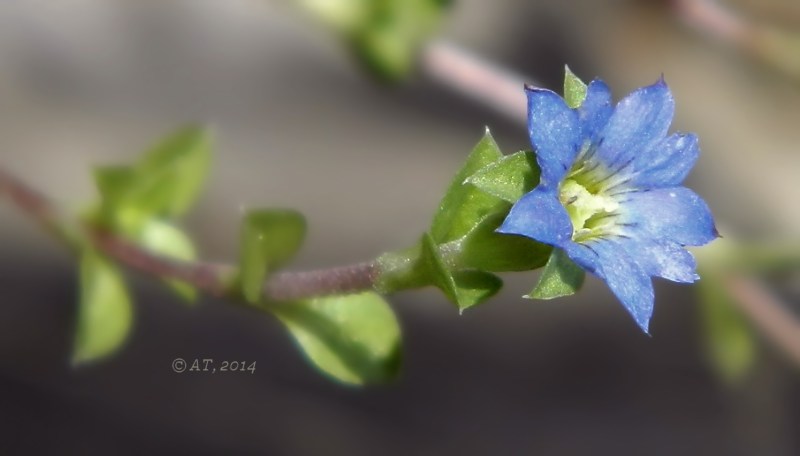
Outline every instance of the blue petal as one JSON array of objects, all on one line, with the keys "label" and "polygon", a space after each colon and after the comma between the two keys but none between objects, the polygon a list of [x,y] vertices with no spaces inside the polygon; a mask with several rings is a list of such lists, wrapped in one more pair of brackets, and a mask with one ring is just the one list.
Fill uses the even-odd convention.
[{"label": "blue petal", "polygon": [[551,91],[544,89],[525,87],[528,100],[528,127],[531,142],[537,156],[537,161],[541,169],[541,176],[540,181],[545,184],[554,186],[560,182],[564,175],[571,167],[578,153],[581,143],[581,132],[580,123],[577,112],[569,108],[561,97]]},{"label": "blue petal", "polygon": [[601,138],[597,148],[596,159],[612,170],[617,169],[633,161],[637,155],[651,147],[655,143],[663,139],[669,128],[674,112],[674,103],[670,90],[662,79],[656,83],[636,90],[619,102],[601,134]]},{"label": "blue petal", "polygon": [[680,185],[692,169],[699,156],[698,137],[693,134],[673,134],[659,142],[636,158],[635,163],[637,174],[633,181],[635,186],[646,187],[670,187]]},{"label": "blue petal", "polygon": [[620,239],[616,242],[625,249],[629,257],[636,261],[649,276],[655,276],[682,283],[692,283],[698,280],[699,276],[696,272],[696,263],[694,257],[682,246],[673,242],[662,240],[654,240],[630,238]]},{"label": "blue petal", "polygon": [[[653,312],[654,298],[654,293],[650,277],[637,262],[630,258],[622,247],[612,242],[604,241],[597,241],[584,244],[574,244],[565,249],[570,257],[580,265],[592,271],[607,283],[611,290],[645,333],[648,333],[649,322]],[[588,260],[592,263],[587,266],[582,263]],[[587,253],[587,250],[594,253]]]},{"label": "blue petal", "polygon": [[621,196],[620,205],[621,221],[627,234],[633,237],[668,240],[683,245],[699,246],[703,245],[718,237],[713,218],[707,205],[697,194],[685,187],[671,187],[638,192],[632,192]]},{"label": "blue petal", "polygon": [[609,88],[601,79],[595,79],[588,85],[586,98],[578,110],[580,120],[584,139],[594,141],[607,123],[613,111],[611,104],[611,93]]},{"label": "blue petal", "polygon": [[602,274],[599,257],[596,251],[590,248],[585,244],[581,244],[573,242],[567,242],[562,245],[562,247],[569,257],[571,259],[582,268],[602,278]]},{"label": "blue petal", "polygon": [[572,224],[568,214],[558,199],[556,191],[551,191],[545,187],[539,186],[522,197],[514,204],[504,222],[497,230],[501,233],[522,235],[546,244],[558,245],[571,239],[572,231]]}]

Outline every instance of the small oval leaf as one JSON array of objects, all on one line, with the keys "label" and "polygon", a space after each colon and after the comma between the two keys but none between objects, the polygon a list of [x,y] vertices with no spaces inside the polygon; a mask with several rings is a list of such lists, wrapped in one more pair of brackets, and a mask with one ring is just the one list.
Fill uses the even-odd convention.
[{"label": "small oval leaf", "polygon": [[275,305],[270,309],[288,329],[307,358],[322,372],[343,383],[357,385],[383,383],[394,379],[399,372],[402,361],[401,331],[394,313],[386,301],[375,292],[365,292],[359,294],[324,297]]},{"label": "small oval leaf", "polygon": [[93,250],[86,248],[82,253],[80,261],[80,294],[73,360],[73,364],[82,364],[100,359],[117,351],[126,339],[132,325],[132,309],[130,297],[121,275],[113,265]]},{"label": "small oval leaf", "polygon": [[263,282],[271,272],[284,265],[294,256],[304,240],[306,231],[306,225],[304,217],[296,211],[287,209],[276,209],[272,210],[257,210],[246,213],[241,230],[239,271],[241,290],[245,298],[252,303],[260,302],[262,294]]}]

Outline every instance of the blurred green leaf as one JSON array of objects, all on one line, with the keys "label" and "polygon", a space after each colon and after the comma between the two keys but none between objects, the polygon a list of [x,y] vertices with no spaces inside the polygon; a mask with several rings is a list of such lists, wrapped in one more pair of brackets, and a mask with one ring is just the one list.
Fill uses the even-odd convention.
[{"label": "blurred green leaf", "polygon": [[370,4],[375,0],[296,0],[303,8],[317,17],[324,23],[339,31],[346,32],[356,30],[368,21],[370,13]]},{"label": "blurred green leaf", "polygon": [[243,221],[240,240],[240,284],[243,295],[250,303],[257,303],[261,297],[263,283],[268,274],[287,263],[296,253],[305,238],[306,224],[304,217],[298,212],[287,209],[276,209],[272,210],[256,210],[247,213]]},{"label": "blurred green leaf", "polygon": [[564,100],[569,107],[574,109],[580,107],[586,97],[587,89],[587,85],[582,81],[572,72],[568,66],[565,66],[564,93]]},{"label": "blurred green leaf", "polygon": [[183,129],[165,139],[146,154],[137,166],[138,176],[149,176],[154,181],[158,179],[160,185],[153,185],[154,190],[153,199],[161,197],[163,207],[157,207],[159,212],[164,211],[165,215],[174,217],[182,215],[191,206],[203,185],[209,169],[211,156],[211,136],[209,130],[196,126],[192,126]]},{"label": "blurred green leaf", "polygon": [[707,353],[712,364],[719,376],[724,380],[733,384],[737,383],[744,379],[754,366],[757,354],[757,343],[752,329],[746,319],[737,309],[732,297],[725,290],[720,277],[705,270],[700,270],[701,279],[696,285],[700,294],[702,315],[705,330]]},{"label": "blurred green leaf", "polygon": [[494,231],[500,226],[507,215],[507,212],[499,212],[486,218],[460,240],[460,264],[468,268],[474,268],[486,271],[499,272],[532,270],[543,266],[551,255],[552,247],[534,241],[526,237],[498,233]]},{"label": "blurred green leaf", "polygon": [[107,166],[105,167],[96,167],[94,170],[94,179],[99,192],[106,202],[113,206],[117,205],[125,198],[125,194],[131,186],[136,177],[136,173],[135,169],[129,166]]},{"label": "blurred green leaf", "polygon": [[[175,226],[152,218],[144,226],[137,236],[139,244],[150,252],[181,261],[194,261],[197,257],[194,246],[186,234]],[[196,301],[198,291],[188,283],[173,279],[164,279],[164,283],[172,289],[177,295],[190,302]]]},{"label": "blurred green leaf", "polygon": [[388,81],[395,81],[404,78],[412,71],[420,48],[435,31],[443,16],[445,9],[452,2],[445,0],[297,0],[305,9],[342,34],[362,63],[376,76]]},{"label": "blurred green leaf", "polygon": [[130,297],[121,275],[113,265],[93,250],[85,248],[80,259],[80,298],[73,356],[73,364],[80,364],[93,361],[109,355],[118,350],[127,337],[132,325],[132,309]]},{"label": "blurred green leaf", "polygon": [[436,287],[440,288],[451,301],[456,304],[460,311],[481,303],[488,299],[498,292],[502,286],[502,281],[499,277],[487,272],[476,270],[451,270],[445,263],[435,243],[429,234],[424,234],[422,241],[421,260],[427,269],[428,276]]},{"label": "blurred green leaf", "polygon": [[210,135],[207,130],[197,127],[187,127],[168,137],[149,151],[134,166],[121,166],[99,167],[94,170],[95,181],[102,198],[102,206],[101,213],[108,223],[117,224],[121,213],[137,215],[135,219],[128,218],[124,221],[142,221],[152,216],[176,217],[184,214],[194,201],[207,175],[210,162],[211,146]]},{"label": "blurred green leaf", "polygon": [[387,382],[395,378],[399,372],[402,361],[401,332],[398,322],[391,308],[381,296],[373,292],[365,292],[360,294],[325,297],[295,302],[278,304],[270,308],[287,327],[306,356],[318,369],[337,380],[348,384],[361,385]]},{"label": "blurred green leaf", "polygon": [[529,192],[538,185],[540,174],[535,155],[529,151],[520,151],[489,164],[468,177],[465,182],[474,186],[481,191],[512,204],[519,200],[523,195]]},{"label": "blurred green leaf", "polygon": [[571,295],[579,291],[584,281],[585,275],[585,271],[577,265],[573,263],[562,249],[553,249],[552,253],[545,267],[535,288],[530,294],[524,297],[536,299],[551,299]]},{"label": "blurred green leaf", "polygon": [[477,223],[497,209],[499,201],[495,197],[488,195],[469,185],[464,185],[464,181],[475,172],[502,158],[502,154],[487,128],[483,137],[473,149],[464,165],[456,175],[446,192],[434,217],[430,232],[433,239],[438,243],[442,243],[458,239],[470,231]]}]

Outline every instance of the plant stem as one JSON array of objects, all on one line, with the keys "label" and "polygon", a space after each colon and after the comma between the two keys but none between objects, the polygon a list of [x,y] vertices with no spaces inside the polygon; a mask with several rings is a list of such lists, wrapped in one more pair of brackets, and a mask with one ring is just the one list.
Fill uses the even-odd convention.
[{"label": "plant stem", "polygon": [[526,79],[505,69],[498,67],[493,64],[444,41],[431,41],[422,51],[421,65],[425,73],[442,84],[464,96],[472,98],[517,121],[525,121],[527,110],[527,103],[523,90]]},{"label": "plant stem", "polygon": [[[235,297],[239,294],[230,288],[236,268],[230,265],[209,263],[200,261],[190,262],[180,261],[155,254],[108,230],[91,224],[84,224],[85,238],[102,253],[131,268],[156,277],[176,279],[186,282],[199,289],[215,296]],[[268,301],[289,301],[327,295],[351,293],[373,289],[379,273],[377,263],[373,261],[324,269],[300,272],[279,272],[272,276],[263,284],[263,298]],[[53,203],[38,191],[15,177],[0,167],[0,194],[5,194],[20,211],[36,221],[60,240],[74,248],[76,244],[66,228],[63,219]]]},{"label": "plant stem", "polygon": [[725,285],[730,293],[737,298],[734,301],[738,307],[773,344],[784,352],[795,364],[800,365],[800,323],[781,301],[766,289],[764,285],[755,279],[744,276],[733,276],[728,278]]}]

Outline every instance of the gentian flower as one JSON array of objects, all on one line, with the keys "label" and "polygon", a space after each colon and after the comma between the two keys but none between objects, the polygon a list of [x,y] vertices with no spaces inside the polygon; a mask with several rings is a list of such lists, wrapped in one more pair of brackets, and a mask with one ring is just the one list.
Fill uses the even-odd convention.
[{"label": "gentian flower", "polygon": [[674,103],[671,92],[663,79],[652,85],[638,89],[612,107],[609,87],[597,78],[589,84],[584,102],[576,109],[571,109],[560,96],[549,90],[527,87],[529,136],[541,171],[539,185],[515,203],[498,232],[525,236],[563,250],[574,263],[604,280],[643,331],[647,332],[653,309],[654,295],[651,277],[661,277],[672,281],[688,283],[698,280],[694,258],[684,247],[707,244],[718,236],[709,208],[699,196],[681,184],[699,156],[698,139],[694,134],[667,134],[674,113]]}]

